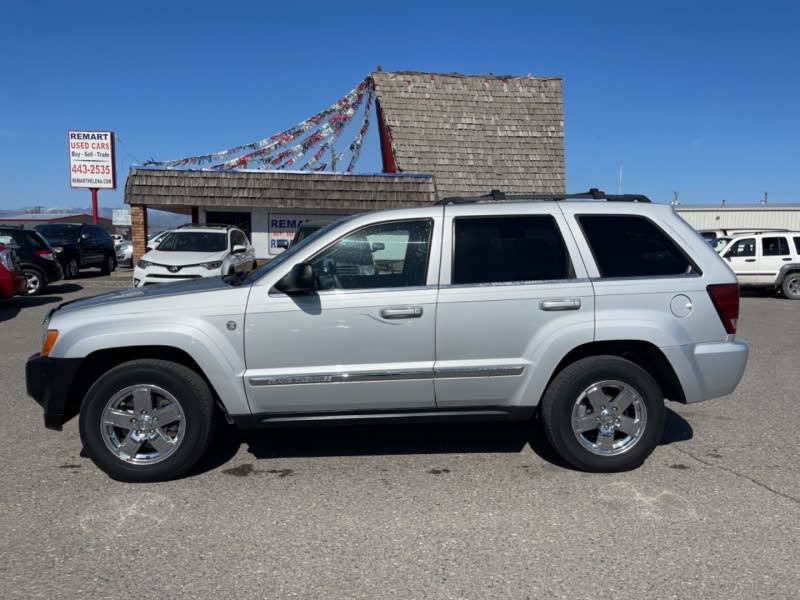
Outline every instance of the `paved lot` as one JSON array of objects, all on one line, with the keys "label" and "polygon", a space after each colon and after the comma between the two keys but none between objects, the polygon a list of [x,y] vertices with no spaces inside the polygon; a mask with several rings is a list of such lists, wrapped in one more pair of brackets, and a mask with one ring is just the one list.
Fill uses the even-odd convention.
[{"label": "paved lot", "polygon": [[129,271],[108,278],[93,274],[55,286],[49,295],[0,303],[0,436],[4,456],[0,497],[0,589],[4,598],[499,598],[788,598],[797,596],[796,562],[800,556],[800,413],[797,394],[800,351],[800,302],[758,297],[744,297],[739,333],[752,344],[746,377],[734,395],[695,406],[671,405],[664,442],[641,469],[625,474],[589,475],[561,467],[542,442],[529,443],[524,428],[502,426],[428,426],[295,430],[242,438],[225,431],[201,466],[181,481],[152,485],[121,484],[108,479],[82,455],[75,419],[61,433],[43,429],[41,410],[24,392],[24,362],[39,347],[42,313],[59,302],[124,286],[131,280]]}]

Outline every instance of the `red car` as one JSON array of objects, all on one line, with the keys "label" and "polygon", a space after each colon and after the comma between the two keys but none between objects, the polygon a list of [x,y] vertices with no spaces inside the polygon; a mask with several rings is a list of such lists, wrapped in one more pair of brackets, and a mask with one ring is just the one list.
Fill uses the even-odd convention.
[{"label": "red car", "polygon": [[23,295],[26,291],[26,279],[24,275],[21,271],[17,262],[12,249],[0,244],[0,298],[8,298],[15,295]]}]

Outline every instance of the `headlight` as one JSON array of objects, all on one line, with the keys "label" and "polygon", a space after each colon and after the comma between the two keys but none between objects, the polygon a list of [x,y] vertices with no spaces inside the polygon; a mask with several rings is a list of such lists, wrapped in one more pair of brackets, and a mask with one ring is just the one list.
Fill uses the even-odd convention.
[{"label": "headlight", "polygon": [[211,261],[213,262],[201,263],[200,264],[200,265],[208,270],[212,270],[219,269],[221,266],[223,261]]},{"label": "headlight", "polygon": [[60,253],[64,251],[64,247],[62,246],[57,246],[52,249],[57,253]]},{"label": "headlight", "polygon": [[137,267],[143,269],[145,269],[149,267],[152,263],[143,259],[139,259],[137,263]]}]

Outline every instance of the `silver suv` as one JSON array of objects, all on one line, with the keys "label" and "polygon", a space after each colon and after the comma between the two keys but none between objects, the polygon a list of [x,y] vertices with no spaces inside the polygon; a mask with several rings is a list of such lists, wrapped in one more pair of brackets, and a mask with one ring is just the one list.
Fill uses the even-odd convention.
[{"label": "silver suv", "polygon": [[720,253],[730,264],[742,286],[756,288],[774,292],[779,290],[786,299],[800,300],[800,232],[770,230],[737,235],[731,238]]},{"label": "silver suv", "polygon": [[541,420],[546,437],[565,461],[587,471],[618,471],[638,467],[661,440],[666,399],[689,404],[732,393],[744,372],[749,348],[735,337],[739,307],[738,283],[727,263],[669,206],[651,204],[644,196],[609,196],[593,190],[579,195],[453,198],[429,207],[366,213],[329,224],[244,278],[209,279],[115,292],[64,304],[48,313],[42,351],[27,362],[27,392],[43,406],[45,426],[56,429],[78,412],[81,438],[89,457],[112,478],[129,481],[155,481],[177,477],[191,467],[208,447],[218,415],[244,428],[321,421],[355,422],[428,419]]}]

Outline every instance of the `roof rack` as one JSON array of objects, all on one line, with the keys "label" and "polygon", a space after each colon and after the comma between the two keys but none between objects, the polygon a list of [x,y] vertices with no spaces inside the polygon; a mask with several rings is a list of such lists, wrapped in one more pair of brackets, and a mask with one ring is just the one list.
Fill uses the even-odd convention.
[{"label": "roof rack", "polygon": [[493,190],[488,194],[480,196],[468,197],[457,196],[445,198],[435,203],[437,205],[460,204],[507,201],[560,201],[572,199],[584,199],[629,202],[651,202],[647,196],[639,194],[608,194],[596,188],[591,188],[588,192],[568,194],[548,193],[536,193],[508,195],[499,190]]}]

